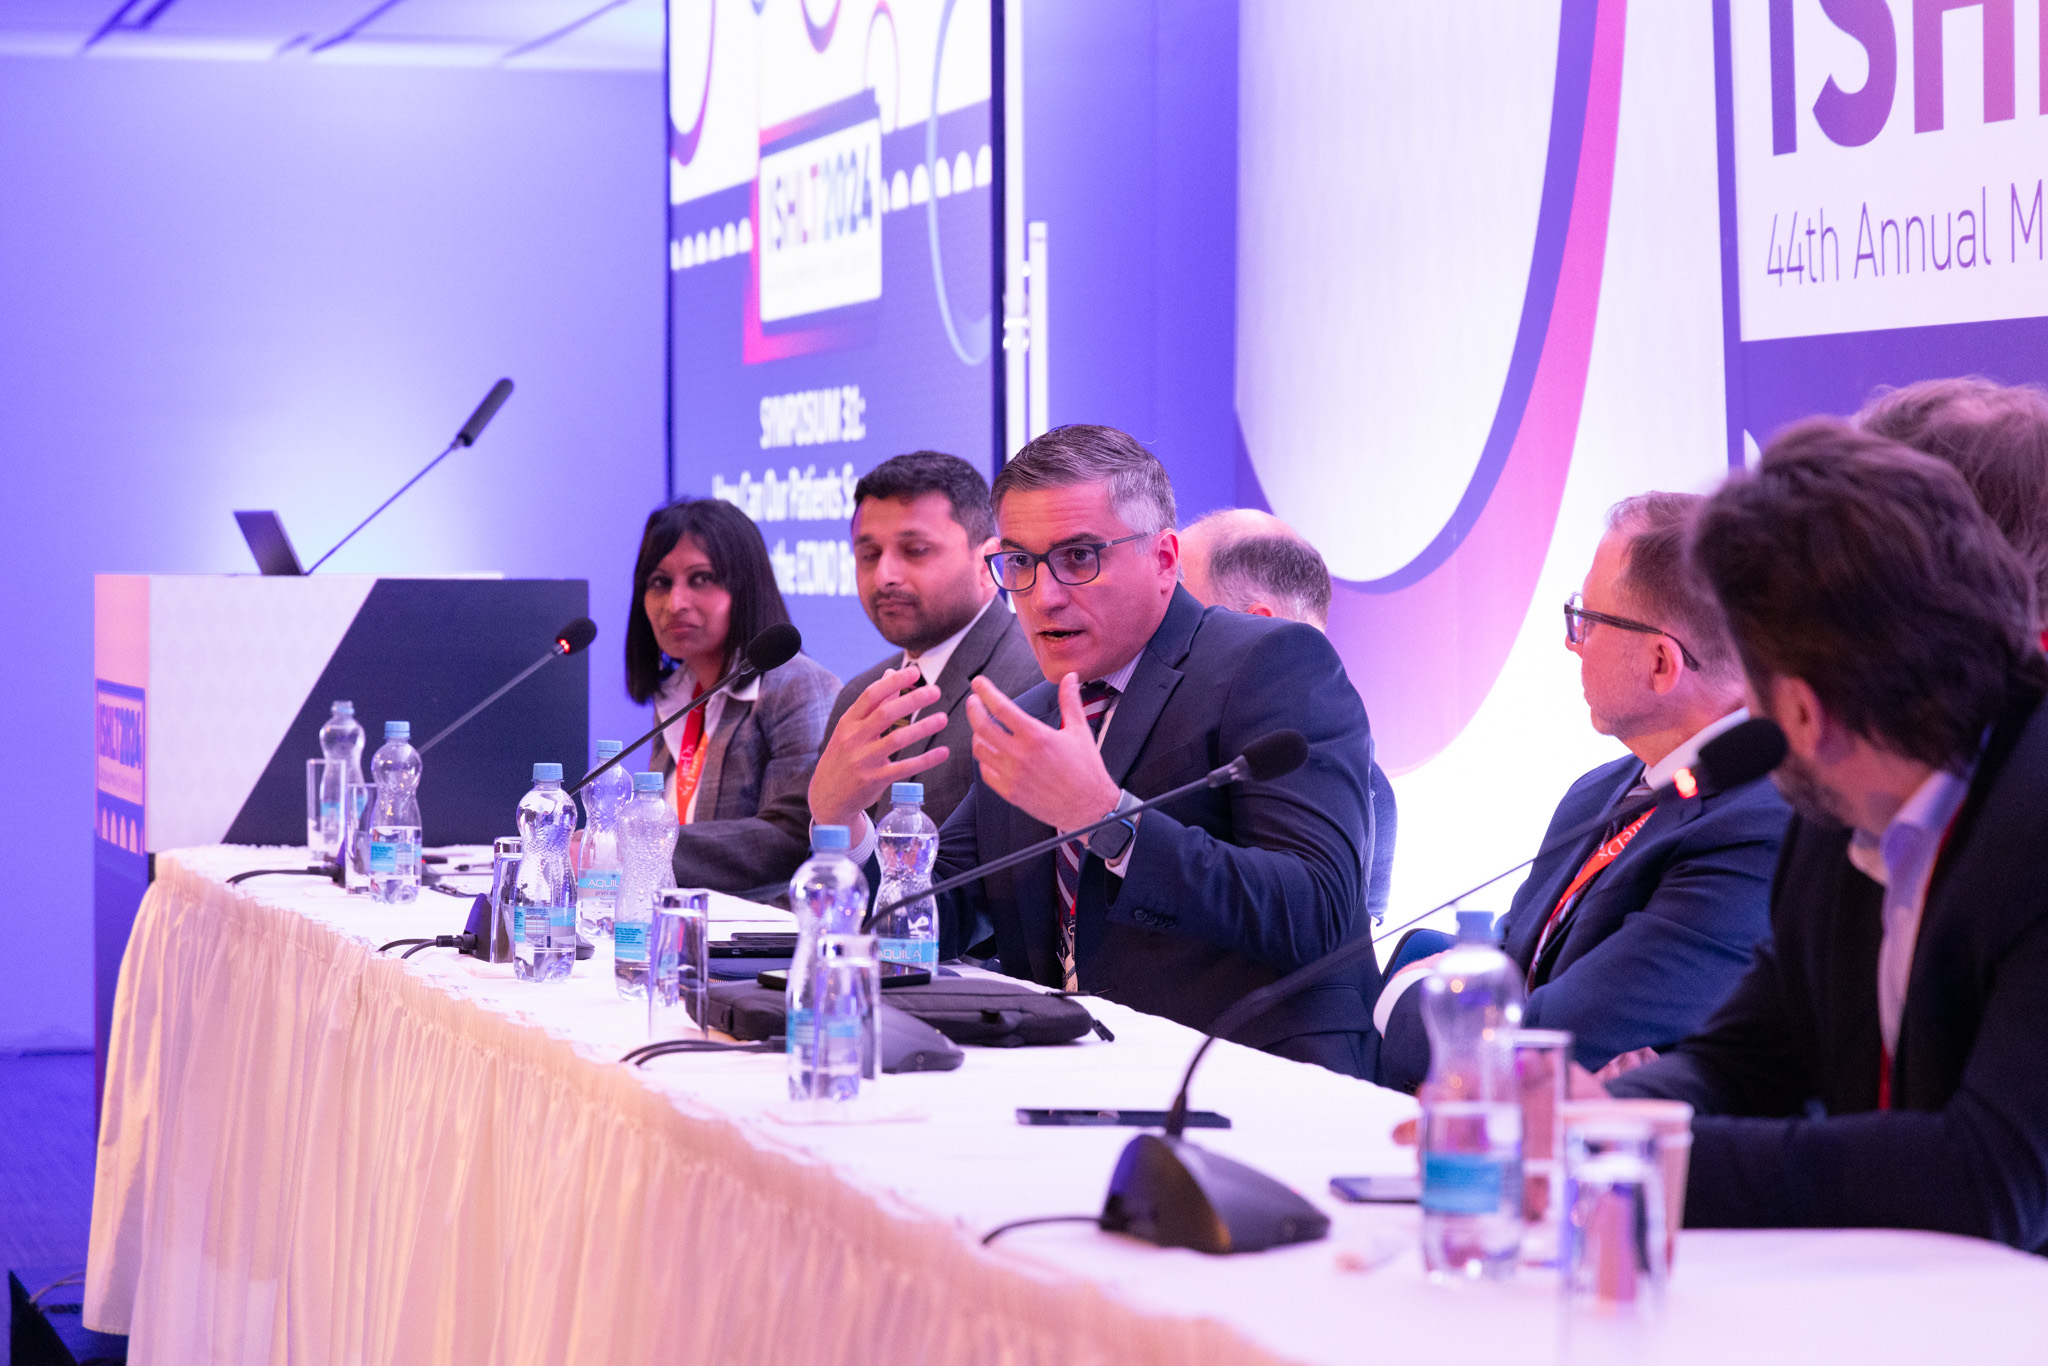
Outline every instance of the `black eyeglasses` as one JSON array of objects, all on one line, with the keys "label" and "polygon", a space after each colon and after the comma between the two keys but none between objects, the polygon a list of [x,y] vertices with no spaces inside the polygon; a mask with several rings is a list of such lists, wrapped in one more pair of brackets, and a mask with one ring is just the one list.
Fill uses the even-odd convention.
[{"label": "black eyeglasses", "polygon": [[1585,609],[1579,605],[1582,595],[1574,592],[1563,605],[1567,641],[1574,645],[1582,645],[1586,637],[1585,624],[1597,623],[1632,632],[1666,636],[1678,646],[1685,666],[1699,672],[1701,666],[1682,640],[1668,630],[1649,624]]},{"label": "black eyeglasses", "polygon": [[1110,547],[1141,539],[1158,533],[1136,533],[1106,542],[1080,542],[1058,545],[1042,555],[1020,550],[1001,551],[984,557],[992,575],[999,587],[1010,592],[1024,592],[1034,587],[1038,564],[1045,563],[1055,581],[1068,586],[1080,586],[1096,580],[1101,571],[1101,553]]}]

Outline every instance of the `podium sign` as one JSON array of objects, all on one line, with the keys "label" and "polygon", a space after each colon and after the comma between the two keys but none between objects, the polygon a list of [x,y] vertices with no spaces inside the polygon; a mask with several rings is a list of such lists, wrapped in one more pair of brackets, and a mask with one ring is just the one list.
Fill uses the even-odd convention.
[{"label": "podium sign", "polygon": [[[281,845],[280,866],[305,862],[305,760],[321,756],[317,735],[335,700],[350,700],[365,731],[365,778],[387,719],[409,720],[415,745],[431,737],[547,651],[560,627],[589,611],[584,580],[421,579],[339,575],[310,577],[101,575],[95,579],[95,1030],[102,1069],[119,963],[157,850],[223,843]],[[588,661],[581,655],[549,663],[428,754],[419,796],[425,840],[430,844],[481,843],[515,832],[513,813],[536,761],[558,761],[571,776],[583,771],[588,753]]]}]

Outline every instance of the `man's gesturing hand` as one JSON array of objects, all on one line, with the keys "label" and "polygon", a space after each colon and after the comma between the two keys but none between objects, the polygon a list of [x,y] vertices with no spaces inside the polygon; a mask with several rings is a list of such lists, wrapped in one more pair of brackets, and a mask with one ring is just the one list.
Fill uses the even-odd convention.
[{"label": "man's gesturing hand", "polygon": [[1121,793],[1100,759],[1093,731],[1084,715],[1077,676],[1069,672],[1059,682],[1062,725],[1056,730],[1028,715],[984,678],[975,678],[966,708],[974,735],[972,748],[983,781],[1001,797],[1057,830],[1074,829],[1104,817],[1116,808]]},{"label": "man's gesturing hand", "polygon": [[879,800],[893,782],[908,780],[946,761],[950,753],[946,745],[935,746],[918,755],[892,761],[895,751],[945,730],[947,716],[939,711],[892,731],[888,728],[917,710],[937,704],[942,691],[931,683],[907,692],[900,691],[919,676],[914,665],[888,671],[850,704],[822,751],[809,786],[809,806],[815,823],[853,826],[861,812]]}]

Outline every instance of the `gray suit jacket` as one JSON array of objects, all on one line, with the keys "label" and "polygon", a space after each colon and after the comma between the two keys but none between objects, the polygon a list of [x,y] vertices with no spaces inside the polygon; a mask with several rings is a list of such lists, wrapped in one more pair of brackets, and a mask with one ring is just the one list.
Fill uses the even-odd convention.
[{"label": "gray suit jacket", "polygon": [[[682,828],[673,857],[678,886],[710,888],[761,901],[785,896],[789,879],[809,853],[808,785],[826,734],[825,721],[839,679],[826,668],[802,654],[762,678],[755,700],[725,699],[700,779],[696,821]],[[656,741],[652,767],[667,774],[676,764],[665,734]]]},{"label": "gray suit jacket", "polygon": [[[1045,680],[1014,615],[1003,602],[992,602],[950,657],[937,682],[942,694],[936,708],[948,716],[947,726],[938,736],[908,744],[894,756],[899,759],[919,755],[940,744],[950,750],[945,763],[918,776],[925,789],[924,809],[935,824],[942,824],[964,797],[976,774],[971,749],[972,736],[965,705],[973,677],[985,675],[1008,696],[1014,697]],[[853,701],[888,670],[899,665],[903,655],[899,650],[851,680],[838,694],[825,730],[828,739]],[[869,810],[870,819],[878,822],[891,807],[886,793]]]}]

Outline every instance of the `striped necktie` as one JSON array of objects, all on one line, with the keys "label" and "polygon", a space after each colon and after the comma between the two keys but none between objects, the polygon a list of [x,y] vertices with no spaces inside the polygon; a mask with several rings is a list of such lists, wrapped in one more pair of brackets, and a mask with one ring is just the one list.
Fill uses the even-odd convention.
[{"label": "striped necktie", "polygon": [[[1076,841],[1060,844],[1056,860],[1058,898],[1059,950],[1063,976],[1063,988],[1068,991],[1079,991],[1075,949],[1076,910],[1083,852]],[[1113,707],[1118,692],[1106,682],[1096,681],[1083,685],[1080,693],[1084,712],[1093,733],[1099,737],[1106,716]]]}]

